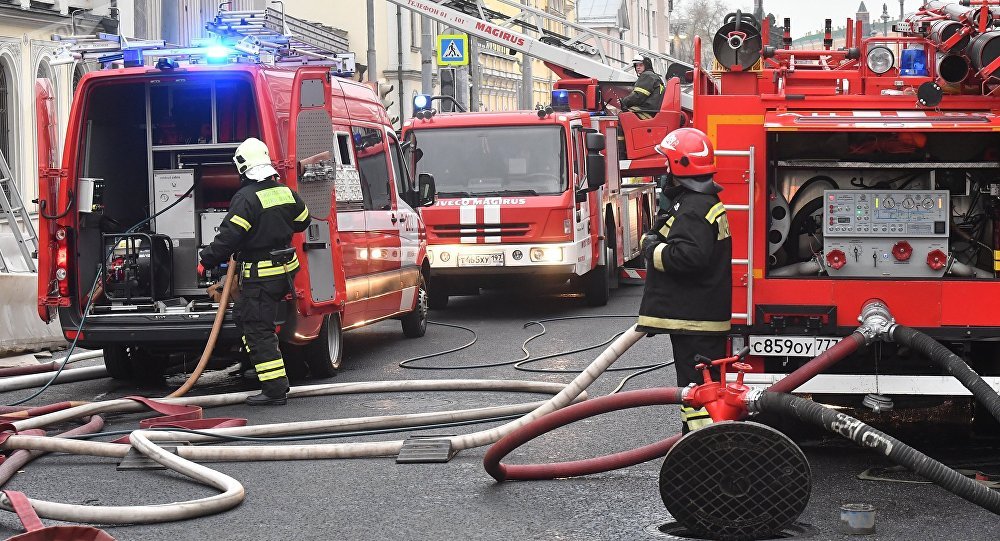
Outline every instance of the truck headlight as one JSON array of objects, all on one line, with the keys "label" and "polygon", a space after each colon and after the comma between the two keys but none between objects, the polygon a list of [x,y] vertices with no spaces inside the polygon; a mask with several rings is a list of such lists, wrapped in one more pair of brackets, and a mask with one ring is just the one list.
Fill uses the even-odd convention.
[{"label": "truck headlight", "polygon": [[894,65],[894,54],[888,47],[882,46],[877,46],[870,49],[867,56],[867,67],[873,72],[880,75],[889,71]]},{"label": "truck headlight", "polygon": [[563,259],[563,251],[562,247],[535,247],[530,249],[529,257],[532,262],[561,262]]}]

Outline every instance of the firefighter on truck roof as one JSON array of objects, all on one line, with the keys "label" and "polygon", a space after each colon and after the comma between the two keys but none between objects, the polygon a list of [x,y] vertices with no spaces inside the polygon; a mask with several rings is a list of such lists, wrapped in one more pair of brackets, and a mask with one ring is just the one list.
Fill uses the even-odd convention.
[{"label": "firefighter on truck roof", "polygon": [[[637,330],[650,334],[669,334],[679,388],[701,383],[702,379],[696,368],[695,354],[718,360],[725,356],[731,317],[732,244],[725,208],[717,195],[723,188],[713,180],[716,170],[712,144],[703,132],[690,128],[681,128],[668,134],[654,149],[666,157],[669,171],[669,185],[664,194],[669,204],[661,208],[651,230],[644,235],[641,244],[647,264],[647,275],[640,307]],[[707,410],[682,407],[682,432],[687,432],[712,423]]]},{"label": "firefighter on truck roof", "polygon": [[[631,93],[619,100],[622,109],[633,112],[642,120],[653,118],[661,108],[665,88],[662,78],[653,71],[652,62],[649,57],[638,55],[631,61],[638,76]],[[607,110],[613,114],[617,114],[617,109],[609,105]]]},{"label": "firefighter on truck roof", "polygon": [[266,144],[255,138],[248,138],[237,148],[234,157],[242,186],[232,199],[228,212],[213,242],[200,253],[199,273],[224,263],[235,253],[242,288],[233,310],[234,320],[241,333],[245,352],[252,362],[263,392],[245,399],[250,406],[285,404],[289,384],[274,328],[279,303],[290,290],[293,275],[299,267],[297,257],[290,245],[293,233],[305,231],[310,222],[309,211],[299,195],[288,187],[278,183],[278,173],[273,167]]}]

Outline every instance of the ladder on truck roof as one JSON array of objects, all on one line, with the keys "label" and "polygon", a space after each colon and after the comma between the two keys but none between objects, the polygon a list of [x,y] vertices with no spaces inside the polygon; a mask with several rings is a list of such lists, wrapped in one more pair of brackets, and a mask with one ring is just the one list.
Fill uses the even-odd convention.
[{"label": "ladder on truck roof", "polygon": [[[485,7],[482,0],[387,0],[399,6],[413,11],[481,39],[489,41],[576,73],[583,77],[590,77],[602,82],[632,83],[637,79],[630,67],[631,56],[637,54],[648,56],[659,74],[672,73],[671,66],[678,64],[687,69],[693,69],[692,65],[669,56],[636,46],[613,36],[596,31],[546,11],[522,4],[520,0],[492,0],[508,7],[514,14],[507,14]],[[617,45],[627,58],[612,58],[604,48],[604,41]],[[550,28],[560,28],[561,33]]]},{"label": "ladder on truck roof", "polygon": [[[37,272],[36,266],[33,259],[38,250],[38,239],[36,231],[22,200],[11,170],[5,157],[0,152],[0,216],[6,219],[7,225],[18,246],[28,272]],[[8,264],[4,255],[0,252],[0,272],[11,272],[12,268]]]},{"label": "ladder on truck roof", "polygon": [[259,10],[235,11],[220,10],[204,27],[212,37],[194,39],[191,47],[172,47],[162,40],[141,40],[113,34],[101,33],[94,35],[53,36],[53,40],[64,44],[55,53],[54,63],[67,63],[77,60],[93,60],[106,65],[122,60],[126,66],[141,66],[149,57],[181,59],[191,62],[220,62],[232,58],[241,61],[283,66],[294,66],[306,64],[330,65],[332,73],[339,76],[352,76],[356,68],[354,54],[349,52],[346,32],[285,15],[283,11],[268,8]]}]

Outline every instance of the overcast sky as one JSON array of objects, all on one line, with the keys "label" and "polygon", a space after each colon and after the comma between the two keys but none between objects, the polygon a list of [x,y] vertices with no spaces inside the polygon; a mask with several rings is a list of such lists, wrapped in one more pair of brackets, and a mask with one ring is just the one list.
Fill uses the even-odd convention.
[{"label": "overcast sky", "polygon": [[[822,30],[825,18],[833,19],[833,27],[844,26],[848,17],[853,18],[861,0],[764,0],[763,6],[766,13],[775,13],[780,25],[784,17],[790,17],[793,37],[798,37],[810,31]],[[894,19],[898,18],[899,8],[899,0],[865,0],[865,4],[874,23],[882,13],[882,4],[887,4],[889,13]],[[753,0],[724,0],[733,10],[740,9],[752,12]],[[904,9],[906,13],[914,12],[923,3],[923,0],[904,0]]]}]

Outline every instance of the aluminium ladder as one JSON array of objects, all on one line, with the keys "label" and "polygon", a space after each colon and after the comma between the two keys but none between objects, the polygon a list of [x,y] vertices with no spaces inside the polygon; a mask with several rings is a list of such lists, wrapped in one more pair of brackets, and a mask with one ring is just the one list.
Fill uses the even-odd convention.
[{"label": "aluminium ladder", "polygon": [[[12,173],[5,157],[0,152],[0,217],[4,218],[18,246],[19,250],[29,272],[38,272],[32,256],[38,252],[38,239],[36,231],[22,200]],[[0,272],[12,272],[6,261],[4,255],[0,252]]]}]

